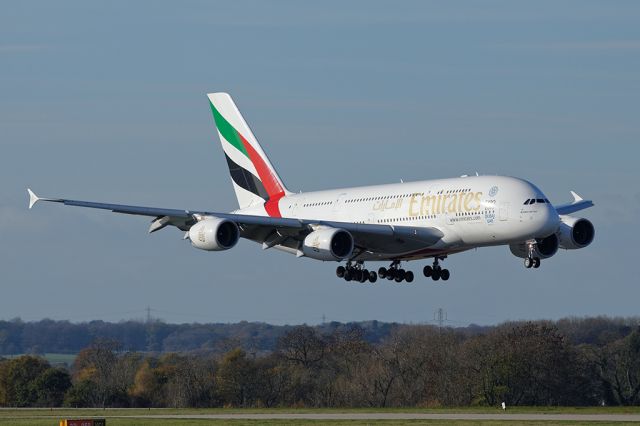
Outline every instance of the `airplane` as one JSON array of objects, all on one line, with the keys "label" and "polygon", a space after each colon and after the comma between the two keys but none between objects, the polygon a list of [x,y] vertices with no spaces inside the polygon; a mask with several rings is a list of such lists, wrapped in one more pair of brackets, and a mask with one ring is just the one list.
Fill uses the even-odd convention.
[{"label": "airplane", "polygon": [[[375,283],[378,278],[409,283],[414,280],[413,271],[402,269],[402,262],[432,258],[433,263],[422,268],[423,275],[435,281],[449,279],[451,273],[440,264],[450,255],[482,247],[508,245],[512,254],[523,259],[525,268],[539,268],[541,260],[554,256],[560,248],[570,250],[587,247],[594,240],[594,225],[588,220],[571,214],[595,205],[572,191],[573,202],[554,206],[537,186],[523,179],[505,176],[466,175],[454,178],[294,193],[287,189],[229,94],[212,93],[207,96],[231,177],[239,208],[231,213],[158,208],[40,197],[28,188],[30,210],[39,200],[67,205],[108,210],[119,213],[152,217],[149,234],[171,225],[185,232],[193,247],[208,251],[230,250],[243,238],[261,244],[263,249],[274,248],[301,257],[341,263],[336,269],[336,275],[347,281]],[[390,266],[368,271],[364,262],[388,261]]]}]

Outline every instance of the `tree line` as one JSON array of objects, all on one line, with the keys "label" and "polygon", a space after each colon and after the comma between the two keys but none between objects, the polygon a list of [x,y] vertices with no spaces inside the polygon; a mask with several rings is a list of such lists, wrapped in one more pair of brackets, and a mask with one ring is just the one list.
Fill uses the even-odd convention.
[{"label": "tree line", "polygon": [[290,327],[278,340],[270,353],[258,353],[239,347],[222,352],[202,351],[175,353],[153,353],[124,350],[116,340],[98,339],[80,352],[69,369],[54,367],[41,358],[29,355],[0,360],[0,406],[137,407],[426,407],[482,405],[497,406],[503,401],[510,405],[576,405],[640,405],[640,328],[637,320],[594,318],[528,322],[512,322],[474,332],[465,329],[441,328],[424,325],[397,325],[378,343],[367,342],[364,330],[356,324],[327,330],[306,326]]},{"label": "tree line", "polygon": [[[293,327],[285,325],[281,326],[257,322],[241,322],[233,324],[216,323],[210,324],[168,324],[159,320],[143,321],[125,321],[114,323],[96,320],[88,322],[76,323],[48,319],[32,322],[26,322],[17,318],[10,321],[0,321],[0,355],[56,353],[75,354],[98,339],[117,340],[123,349],[130,351],[161,352],[175,352],[199,350],[225,352],[232,346],[240,346],[254,352],[272,352],[277,345],[278,339]],[[365,338],[372,343],[383,339],[396,324],[373,321],[355,323],[365,331]],[[330,322],[317,327],[323,332],[328,332],[345,324]]]}]

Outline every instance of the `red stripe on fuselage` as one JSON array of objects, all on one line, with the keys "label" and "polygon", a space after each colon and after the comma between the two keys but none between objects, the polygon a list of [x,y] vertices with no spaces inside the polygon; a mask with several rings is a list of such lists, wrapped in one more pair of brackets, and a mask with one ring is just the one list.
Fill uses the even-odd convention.
[{"label": "red stripe on fuselage", "polygon": [[270,217],[282,217],[279,208],[279,202],[281,198],[285,196],[284,192],[283,192],[269,198],[264,205],[265,209]]}]

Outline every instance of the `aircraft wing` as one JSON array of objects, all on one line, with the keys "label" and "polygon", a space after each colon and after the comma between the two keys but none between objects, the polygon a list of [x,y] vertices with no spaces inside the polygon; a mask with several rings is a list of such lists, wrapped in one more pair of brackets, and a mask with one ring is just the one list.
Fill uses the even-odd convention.
[{"label": "aircraft wing", "polygon": [[574,199],[573,202],[557,206],[554,206],[558,214],[562,215],[566,215],[594,206],[594,203],[590,200],[584,200],[583,198],[573,191],[570,191]]},{"label": "aircraft wing", "polygon": [[428,247],[438,242],[444,235],[439,229],[407,226],[398,226],[306,219],[283,218],[215,212],[171,209],[104,203],[56,198],[40,198],[28,188],[30,209],[39,201],[60,203],[69,206],[73,206],[107,210],[118,213],[154,217],[149,229],[150,234],[172,224],[185,232],[203,216],[212,216],[233,221],[239,226],[242,237],[261,243],[266,248],[277,246],[293,247],[291,243],[295,244],[319,226],[324,226],[344,229],[352,234],[356,247],[362,252],[405,253],[416,249]]}]

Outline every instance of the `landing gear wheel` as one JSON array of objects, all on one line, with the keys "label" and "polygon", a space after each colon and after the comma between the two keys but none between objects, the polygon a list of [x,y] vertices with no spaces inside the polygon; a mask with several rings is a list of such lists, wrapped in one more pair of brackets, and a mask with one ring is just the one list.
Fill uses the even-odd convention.
[{"label": "landing gear wheel", "polygon": [[346,270],[343,277],[347,282],[351,281],[353,279],[353,275],[352,271],[348,270]]},{"label": "landing gear wheel", "polygon": [[529,269],[530,268],[533,266],[534,262],[533,258],[529,257],[527,257],[526,259],[525,257],[524,264],[525,268]]},{"label": "landing gear wheel", "polygon": [[397,276],[398,276],[402,279],[400,280],[404,280],[406,276],[406,271],[403,269],[399,269],[397,272]]},{"label": "landing gear wheel", "polygon": [[448,269],[442,269],[440,273],[441,278],[443,281],[447,281],[449,279],[450,275],[450,273]]},{"label": "landing gear wheel", "polygon": [[387,273],[387,269],[383,267],[380,267],[378,271],[378,277],[379,275],[380,279],[384,279],[386,277]]},{"label": "landing gear wheel", "polygon": [[369,277],[368,272],[364,271],[360,271],[359,274],[359,280],[357,280],[361,283],[365,283],[368,279]]},{"label": "landing gear wheel", "polygon": [[346,271],[346,268],[342,266],[338,266],[336,270],[336,274],[338,278],[343,278]]},{"label": "landing gear wheel", "polygon": [[433,272],[433,268],[430,266],[428,265],[423,268],[423,273],[425,277],[429,277],[432,276]]},{"label": "landing gear wheel", "polygon": [[396,270],[392,269],[388,269],[390,270],[387,270],[386,278],[389,280],[393,280],[395,278],[396,274]]},{"label": "landing gear wheel", "polygon": [[438,281],[441,277],[441,270],[439,269],[434,269],[432,272],[431,277],[433,281]]},{"label": "landing gear wheel", "polygon": [[533,259],[533,268],[539,268],[541,263],[541,262],[540,258],[537,257]]},{"label": "landing gear wheel", "polygon": [[370,271],[369,274],[369,280],[371,283],[375,283],[377,280],[377,275],[375,271]]},{"label": "landing gear wheel", "polygon": [[407,283],[411,283],[413,281],[414,277],[414,275],[412,271],[407,271],[405,274],[405,279]]},{"label": "landing gear wheel", "polygon": [[403,281],[403,277],[399,276],[398,274],[395,278],[395,282],[397,283],[401,283]]}]

